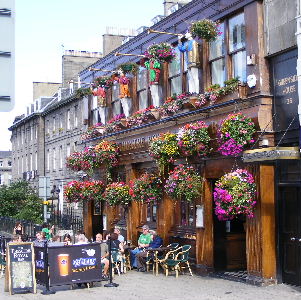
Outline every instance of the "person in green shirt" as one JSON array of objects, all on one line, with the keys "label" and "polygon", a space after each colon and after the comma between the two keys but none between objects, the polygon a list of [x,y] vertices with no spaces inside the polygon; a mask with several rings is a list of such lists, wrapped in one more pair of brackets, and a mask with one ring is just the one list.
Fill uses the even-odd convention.
[{"label": "person in green shirt", "polygon": [[54,224],[49,230],[49,225],[45,223],[42,225],[43,229],[42,227],[42,232],[46,233],[45,234],[46,239],[49,241],[51,239],[54,228]]},{"label": "person in green shirt", "polygon": [[149,245],[152,240],[152,236],[149,232],[149,227],[148,225],[144,225],[142,228],[142,233],[139,238],[138,241],[138,247],[133,250],[130,251],[131,264],[133,268],[137,268],[137,261],[136,254],[140,253],[140,252],[144,251],[144,249],[149,247]]}]

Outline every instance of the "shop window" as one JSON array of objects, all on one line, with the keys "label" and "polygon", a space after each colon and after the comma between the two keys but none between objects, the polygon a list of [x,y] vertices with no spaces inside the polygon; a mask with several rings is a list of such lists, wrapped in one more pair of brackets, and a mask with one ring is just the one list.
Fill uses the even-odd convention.
[{"label": "shop window", "polygon": [[148,98],[148,80],[147,69],[144,67],[140,66],[138,71],[137,78],[137,90],[139,105],[139,110],[147,108],[149,106],[148,103],[149,103]]},{"label": "shop window", "polygon": [[[245,26],[244,13],[241,13],[221,23],[219,27],[221,34],[215,41],[210,43],[209,48],[209,60],[211,76],[211,84],[218,84],[223,86],[225,80],[235,77],[239,77],[239,81],[246,82],[246,53],[245,49],[246,43]],[[228,70],[227,66],[231,66]]]},{"label": "shop window", "polygon": [[182,79],[183,77],[181,73],[182,73],[182,55],[178,48],[174,48],[174,49],[176,53],[176,57],[174,59],[170,64],[169,62],[169,81],[170,91],[170,95],[177,94],[181,94],[182,92]]}]

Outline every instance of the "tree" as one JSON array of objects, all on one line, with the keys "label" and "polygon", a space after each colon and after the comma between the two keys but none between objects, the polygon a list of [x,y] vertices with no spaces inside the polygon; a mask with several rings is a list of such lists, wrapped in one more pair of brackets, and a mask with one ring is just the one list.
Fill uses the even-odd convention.
[{"label": "tree", "polygon": [[17,219],[24,220],[32,221],[36,223],[42,223],[42,208],[43,206],[42,201],[35,192],[28,182],[24,181],[17,181],[8,186],[0,186],[0,216],[12,217]]}]

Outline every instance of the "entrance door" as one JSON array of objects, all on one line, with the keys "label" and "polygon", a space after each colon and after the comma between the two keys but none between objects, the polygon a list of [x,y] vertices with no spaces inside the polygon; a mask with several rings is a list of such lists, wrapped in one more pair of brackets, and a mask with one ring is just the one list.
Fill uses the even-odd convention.
[{"label": "entrance door", "polygon": [[280,187],[279,202],[280,239],[282,270],[282,278],[283,282],[295,285],[301,285],[301,211],[300,192],[301,186],[286,186],[284,187]]}]

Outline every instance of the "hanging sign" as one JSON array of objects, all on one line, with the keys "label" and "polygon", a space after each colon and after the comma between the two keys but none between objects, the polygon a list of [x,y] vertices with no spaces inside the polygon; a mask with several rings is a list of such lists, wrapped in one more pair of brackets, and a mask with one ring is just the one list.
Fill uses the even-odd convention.
[{"label": "hanging sign", "polygon": [[9,291],[11,295],[17,293],[22,293],[29,292],[36,293],[35,267],[34,264],[34,252],[33,243],[24,243],[22,242],[18,243],[12,242],[7,244],[7,265],[9,285]]},{"label": "hanging sign", "polygon": [[300,155],[299,148],[297,147],[271,147],[267,148],[263,148],[259,149],[249,150],[243,152],[243,161],[246,162],[267,161],[279,160],[279,159],[283,160],[284,159],[300,159]]}]

